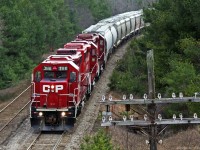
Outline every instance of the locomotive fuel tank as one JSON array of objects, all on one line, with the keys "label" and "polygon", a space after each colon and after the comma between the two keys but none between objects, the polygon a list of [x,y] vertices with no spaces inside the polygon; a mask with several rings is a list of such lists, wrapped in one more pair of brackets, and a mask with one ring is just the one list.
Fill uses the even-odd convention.
[{"label": "locomotive fuel tank", "polygon": [[76,89],[78,85],[76,74],[78,73],[79,69],[74,62],[70,62],[71,58],[65,57],[63,58],[59,56],[54,56],[52,55],[46,60],[34,69],[33,76],[33,91],[31,104],[30,111],[30,117],[31,125],[34,129],[38,130],[39,129],[43,131],[51,131],[49,130],[60,131],[67,130],[73,126],[77,113],[77,106],[80,102],[78,98],[78,93]]}]

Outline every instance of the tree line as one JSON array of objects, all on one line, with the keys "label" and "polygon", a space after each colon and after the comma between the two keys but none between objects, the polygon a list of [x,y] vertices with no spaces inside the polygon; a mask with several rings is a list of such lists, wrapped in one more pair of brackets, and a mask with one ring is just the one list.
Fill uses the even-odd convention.
[{"label": "tree line", "polygon": [[[42,54],[46,53],[59,47],[63,47],[63,44],[73,39],[76,34],[81,32],[82,28],[77,25],[77,19],[76,12],[70,9],[67,0],[58,0],[54,1],[48,0],[37,1],[19,0],[1,0],[0,11],[0,69],[0,89],[7,88],[21,80],[25,78],[29,78],[32,70],[42,59]],[[87,0],[84,0],[85,4],[84,5],[88,6],[92,11],[96,20],[98,20],[109,15],[109,11],[108,7],[103,0],[101,4],[100,1],[92,1],[92,3]],[[83,3],[82,1],[76,0],[78,5],[78,3]]]},{"label": "tree line", "polygon": [[[146,27],[142,37],[140,39],[132,41],[125,57],[119,63],[110,79],[110,83],[109,85],[111,89],[124,93],[133,93],[141,96],[148,91],[147,86],[147,79],[146,56],[148,50],[153,48],[154,52],[155,66],[156,92],[161,93],[163,97],[170,97],[172,92],[178,93],[181,92],[186,96],[191,96],[200,91],[200,87],[198,83],[200,82],[200,54],[199,52],[200,44],[199,40],[200,36],[200,17],[199,19],[200,11],[199,9],[200,5],[200,1],[184,0],[170,1],[172,0],[159,0],[144,10],[144,21],[150,23],[150,26]],[[186,114],[195,113],[193,112],[200,113],[198,104],[189,104],[183,105],[178,104],[170,107],[173,109],[166,109],[167,114],[171,117],[171,114],[179,110]]]}]

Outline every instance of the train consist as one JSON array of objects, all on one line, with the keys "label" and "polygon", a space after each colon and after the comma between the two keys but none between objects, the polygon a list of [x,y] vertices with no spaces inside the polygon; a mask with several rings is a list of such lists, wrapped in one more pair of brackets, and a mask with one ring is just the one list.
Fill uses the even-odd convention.
[{"label": "train consist", "polygon": [[98,79],[102,72],[110,55],[118,45],[138,32],[144,27],[144,23],[142,17],[143,12],[140,10],[138,11],[134,11],[121,14],[102,20],[95,25],[93,25],[83,31],[83,33],[78,35],[75,40],[65,44],[63,48],[59,48],[56,52],[56,55],[52,55],[35,67],[32,74],[32,92],[30,110],[30,116],[31,126],[35,129],[43,131],[60,131],[69,130],[74,124],[77,117],[80,113],[85,101],[90,94],[95,83]]}]

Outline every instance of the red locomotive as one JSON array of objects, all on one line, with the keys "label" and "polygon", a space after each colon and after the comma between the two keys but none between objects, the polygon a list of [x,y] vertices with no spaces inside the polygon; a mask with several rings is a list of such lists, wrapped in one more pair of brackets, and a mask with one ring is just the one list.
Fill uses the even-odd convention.
[{"label": "red locomotive", "polygon": [[101,73],[104,68],[109,55],[111,54],[114,48],[118,46],[121,42],[137,32],[144,27],[144,23],[142,19],[142,10],[138,11],[134,11],[118,15],[101,21],[95,25],[90,26],[88,29],[84,30],[82,34],[79,34],[75,40],[69,43],[65,44],[63,48],[58,49],[56,55],[52,55],[50,56],[36,67],[33,71],[32,80],[33,84],[30,111],[30,116],[31,126],[35,129],[39,129],[43,131],[47,131],[51,130],[56,131],[61,131],[70,129],[74,124],[76,118],[80,113],[85,100],[90,94],[95,83],[98,79]]}]

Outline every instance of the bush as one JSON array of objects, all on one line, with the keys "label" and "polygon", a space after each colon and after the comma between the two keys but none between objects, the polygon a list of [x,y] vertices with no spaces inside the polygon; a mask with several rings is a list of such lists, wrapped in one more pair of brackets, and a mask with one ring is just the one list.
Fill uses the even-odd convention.
[{"label": "bush", "polygon": [[99,130],[95,135],[91,136],[87,136],[84,138],[84,142],[81,145],[81,150],[112,150],[117,149],[115,150],[119,149],[118,150],[120,149],[114,147],[111,142],[111,137],[104,132],[103,130]]},{"label": "bush", "polygon": [[[130,94],[130,93],[135,94],[143,94],[147,92],[147,88],[146,61],[145,59],[146,57],[144,50],[139,49],[138,46],[139,44],[136,43],[136,41],[134,41],[130,44],[130,46],[125,55],[124,58],[117,63],[117,66],[114,71],[111,77],[110,78],[110,82],[108,85],[112,91],[113,90],[114,90],[125,93]],[[141,41],[139,39],[137,42],[141,44],[142,45]]]}]

